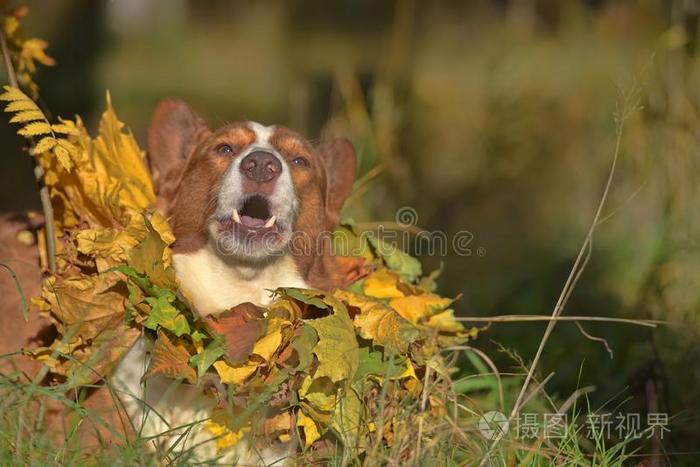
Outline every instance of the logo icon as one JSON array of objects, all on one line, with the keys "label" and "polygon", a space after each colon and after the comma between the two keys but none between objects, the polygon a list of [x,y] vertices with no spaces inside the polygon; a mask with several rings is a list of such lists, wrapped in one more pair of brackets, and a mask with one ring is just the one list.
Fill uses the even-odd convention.
[{"label": "logo icon", "polygon": [[489,440],[494,440],[499,437],[503,436],[508,432],[509,424],[507,417],[502,413],[498,411],[490,411],[485,413],[480,417],[478,425],[479,431],[483,437]]}]

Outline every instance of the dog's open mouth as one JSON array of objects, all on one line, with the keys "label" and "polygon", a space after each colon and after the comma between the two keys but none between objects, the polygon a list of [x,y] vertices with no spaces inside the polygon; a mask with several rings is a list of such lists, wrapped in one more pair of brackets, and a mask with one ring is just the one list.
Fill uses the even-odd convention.
[{"label": "dog's open mouth", "polygon": [[271,213],[270,204],[267,198],[261,195],[254,195],[245,199],[240,209],[234,209],[232,215],[233,222],[248,229],[260,231],[276,228],[277,217]]}]

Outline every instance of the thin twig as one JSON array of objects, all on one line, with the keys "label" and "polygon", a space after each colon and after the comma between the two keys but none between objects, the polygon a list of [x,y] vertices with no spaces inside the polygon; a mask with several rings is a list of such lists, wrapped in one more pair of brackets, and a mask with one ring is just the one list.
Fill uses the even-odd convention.
[{"label": "thin twig", "polygon": [[[587,234],[551,315],[551,319],[548,323],[529,370],[509,417],[509,423],[515,418],[523,404],[523,400],[548,340],[564,308],[572,292],[574,286],[581,274],[590,254],[593,235],[598,224],[609,193],[611,188],[620,151],[625,120],[628,115],[625,107],[622,114],[617,117],[616,140],[613,158],[610,168],[605,188],[600,200],[594,217]],[[499,433],[489,448],[488,452],[481,461],[480,466],[484,466],[488,461],[491,454],[503,437],[503,433]],[[625,105],[629,102],[625,101]]]},{"label": "thin twig", "polygon": [[600,342],[603,344],[611,359],[615,358],[614,357],[614,353],[608,343],[606,339],[594,336],[588,333],[577,320],[575,323],[582,334],[587,338],[593,341]]},{"label": "thin twig", "polygon": [[609,322],[629,324],[647,327],[656,327],[660,324],[673,324],[667,321],[657,320],[622,318],[614,318],[591,316],[561,316],[539,315],[500,315],[488,317],[456,317],[456,321],[471,322],[483,322],[492,323],[515,322],[552,321],[582,321]]},{"label": "thin twig", "polygon": [[[36,157],[32,157],[34,174],[36,180],[39,187],[40,200],[45,221],[45,231],[49,272],[53,274],[56,270],[56,252],[54,228],[54,215],[49,193],[48,188],[44,182],[44,171]],[[9,83],[12,87],[19,88],[17,77],[11,61],[6,38],[3,30],[0,29],[0,47],[2,51],[3,59]],[[31,146],[34,146],[32,141]]]}]

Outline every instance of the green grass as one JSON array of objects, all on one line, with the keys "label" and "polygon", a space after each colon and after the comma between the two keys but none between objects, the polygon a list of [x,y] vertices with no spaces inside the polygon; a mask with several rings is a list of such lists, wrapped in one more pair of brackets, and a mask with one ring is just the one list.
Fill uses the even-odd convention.
[{"label": "green grass", "polygon": [[[571,423],[563,439],[546,439],[542,436],[531,439],[518,439],[511,429],[495,448],[490,450],[491,442],[477,430],[482,404],[499,399],[499,386],[503,385],[506,401],[513,401],[525,374],[501,375],[497,383],[495,376],[472,351],[463,352],[475,370],[473,374],[452,381],[448,375],[435,375],[425,382],[425,396],[441,399],[446,411],[434,422],[427,416],[425,424],[413,422],[422,409],[421,400],[387,401],[387,407],[393,403],[390,416],[394,419],[395,441],[392,446],[368,443],[366,451],[356,452],[339,450],[326,460],[327,465],[341,466],[352,465],[434,465],[438,466],[473,465],[507,466],[512,465],[582,465],[621,466],[629,457],[630,450],[626,441],[611,446],[600,432],[591,441],[584,438],[581,428]],[[48,387],[25,380],[25,376],[18,373],[0,374],[0,465],[15,466],[74,465],[112,466],[117,465],[193,465],[192,452],[164,451],[153,450],[158,440],[139,436],[137,427],[129,437],[117,426],[111,425],[84,407],[81,402],[84,394],[79,392],[68,398],[64,386]],[[89,424],[100,425],[110,431],[117,442],[109,444],[99,440],[87,446],[82,444],[80,430]],[[47,425],[49,412],[60,406],[66,411],[65,434]],[[528,411],[541,411],[553,400],[540,390],[528,404]],[[382,409],[375,420],[376,426],[383,426],[390,411]],[[297,460],[303,465],[314,459],[313,453],[300,453]],[[568,414],[572,422],[578,410],[575,403]],[[205,464],[217,462],[214,458]],[[485,458],[491,459],[482,465]]]}]

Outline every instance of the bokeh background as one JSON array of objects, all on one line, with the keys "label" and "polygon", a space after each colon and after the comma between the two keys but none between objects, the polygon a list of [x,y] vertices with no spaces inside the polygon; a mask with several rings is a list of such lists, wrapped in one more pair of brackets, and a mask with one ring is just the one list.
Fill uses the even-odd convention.
[{"label": "bokeh background", "polygon": [[[473,234],[472,255],[423,256],[425,271],[442,267],[441,293],[461,297],[455,308],[460,316],[550,314],[586,234],[606,182],[616,143],[616,116],[625,115],[620,157],[604,219],[596,232],[591,259],[564,314],[654,319],[670,322],[654,330],[625,324],[583,323],[586,333],[607,340],[613,359],[602,342],[589,339],[572,323],[559,323],[545,351],[539,374],[555,373],[546,388],[555,397],[565,398],[579,387],[593,384],[592,407],[622,404],[626,412],[669,412],[673,421],[663,447],[669,452],[700,451],[700,189],[700,71],[698,25],[700,2],[692,0],[586,1],[529,0],[435,1],[311,0],[275,1],[183,0],[30,0],[26,30],[49,41],[57,66],[40,71],[41,103],[56,116],[80,114],[93,129],[109,88],[117,111],[143,144],[151,111],[161,98],[172,95],[186,99],[214,126],[241,119],[288,125],[316,141],[338,134],[354,141],[360,162],[359,182],[346,214],[359,222],[393,221],[396,210],[408,205],[417,211],[419,227],[452,235],[465,229]],[[38,209],[39,202],[28,157],[8,124],[0,125],[0,211]],[[489,326],[476,343],[506,372],[518,367],[516,354],[527,364],[533,357],[546,323],[511,322]],[[465,360],[462,371],[474,371]]]}]

